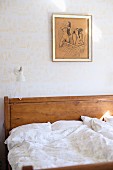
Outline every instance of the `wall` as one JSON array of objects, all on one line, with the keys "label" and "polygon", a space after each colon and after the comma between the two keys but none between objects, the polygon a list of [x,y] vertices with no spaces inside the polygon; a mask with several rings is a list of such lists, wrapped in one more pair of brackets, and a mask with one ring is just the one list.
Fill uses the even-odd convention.
[{"label": "wall", "polygon": [[[3,98],[6,94],[10,97],[35,96],[48,96],[71,95],[83,95],[106,94],[112,94],[113,90],[113,20],[113,1],[109,0],[96,0],[94,1],[88,0],[29,0],[0,0],[0,159],[2,162],[2,168],[0,168],[5,170],[3,160],[4,162],[4,132],[3,123],[4,119],[3,104]],[[92,46],[93,62],[52,62],[52,48],[51,19],[52,13],[63,13],[74,14],[91,14],[93,19],[92,22],[92,39],[93,41]],[[14,69],[19,66],[23,66],[26,78],[26,82],[20,84],[15,80]]]}]

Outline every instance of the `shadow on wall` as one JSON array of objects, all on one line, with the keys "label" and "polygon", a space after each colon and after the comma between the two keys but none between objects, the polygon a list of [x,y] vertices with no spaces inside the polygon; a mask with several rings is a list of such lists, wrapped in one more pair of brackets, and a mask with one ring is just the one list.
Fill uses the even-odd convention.
[{"label": "shadow on wall", "polygon": [[5,143],[4,145],[5,138],[4,123],[4,99],[2,98],[0,98],[0,170],[5,170],[6,166],[5,165],[6,156],[5,158]]}]

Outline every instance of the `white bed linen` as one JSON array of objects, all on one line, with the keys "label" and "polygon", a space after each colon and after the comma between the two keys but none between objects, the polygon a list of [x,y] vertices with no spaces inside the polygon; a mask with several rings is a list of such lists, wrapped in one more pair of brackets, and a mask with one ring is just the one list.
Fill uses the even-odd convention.
[{"label": "white bed linen", "polygon": [[107,116],[104,116],[104,121],[108,122],[109,124],[113,126],[113,116],[109,116],[111,115]]},{"label": "white bed linen", "polygon": [[107,138],[112,139],[113,141],[113,127],[109,122],[105,122],[95,118],[93,120],[92,118],[91,125],[93,130],[101,134]]},{"label": "white bed linen", "polygon": [[76,128],[84,123],[82,121],[72,120],[60,120],[58,121],[57,121],[51,124],[51,129],[54,130],[65,130],[73,127]]},{"label": "white bed linen", "polygon": [[47,123],[34,123],[20,126],[15,128],[10,131],[10,136],[6,139],[5,144],[7,144],[8,150],[10,150],[14,147],[16,146],[20,146],[20,144],[24,141],[30,141],[34,142],[38,140],[38,138],[40,139],[41,137],[44,138],[48,132],[51,132],[51,123],[49,122]]},{"label": "white bed linen", "polygon": [[101,134],[97,132],[96,132],[87,126],[86,125],[82,125],[76,128],[73,127],[65,130],[47,131],[46,134],[42,132],[42,133],[41,137],[39,136],[38,140],[34,142],[27,139],[16,145],[10,149],[8,157],[9,162],[11,165],[13,170],[20,170],[23,165],[30,165],[30,164],[34,166],[34,168],[46,168],[64,166],[74,165],[81,164],[92,163],[109,161],[113,161],[113,140],[109,139],[105,137]]}]

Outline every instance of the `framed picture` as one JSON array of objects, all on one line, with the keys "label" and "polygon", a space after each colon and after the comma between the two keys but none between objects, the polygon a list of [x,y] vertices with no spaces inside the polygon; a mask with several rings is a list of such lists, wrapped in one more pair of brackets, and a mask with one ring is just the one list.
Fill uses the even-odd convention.
[{"label": "framed picture", "polygon": [[92,55],[91,42],[92,38],[91,23],[92,19],[91,15],[77,15],[57,14],[53,14],[53,55],[53,61],[92,61]]}]

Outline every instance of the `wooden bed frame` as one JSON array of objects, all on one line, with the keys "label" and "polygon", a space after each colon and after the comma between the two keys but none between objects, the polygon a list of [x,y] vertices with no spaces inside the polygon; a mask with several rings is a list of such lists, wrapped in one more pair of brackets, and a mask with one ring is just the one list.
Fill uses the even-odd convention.
[{"label": "wooden bed frame", "polygon": [[[113,115],[113,95],[97,95],[95,96],[73,96],[53,97],[42,97],[24,98],[18,99],[20,98],[12,98],[4,97],[4,104],[5,130],[5,134],[6,138],[7,138],[11,129],[16,127],[22,125],[30,123],[38,123],[51,122],[51,123],[58,120],[80,120],[80,116],[83,115],[100,118],[105,114],[108,112],[112,115]],[[112,163],[105,163],[109,169]],[[104,168],[106,166],[100,165]],[[59,170],[63,170],[61,167]],[[83,168],[85,170],[84,165]]]}]

